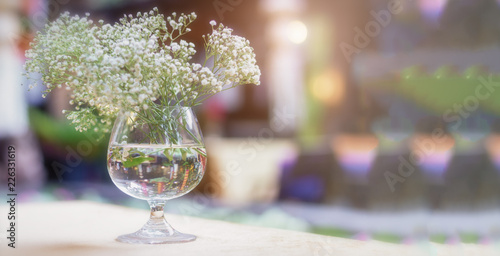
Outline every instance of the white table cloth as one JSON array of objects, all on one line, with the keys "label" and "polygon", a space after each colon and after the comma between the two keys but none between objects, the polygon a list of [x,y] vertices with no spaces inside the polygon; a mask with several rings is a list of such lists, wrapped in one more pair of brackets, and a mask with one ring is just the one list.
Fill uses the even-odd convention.
[{"label": "white table cloth", "polygon": [[0,230],[1,237],[0,256],[27,256],[34,255],[38,256],[123,255],[228,255],[301,255],[333,256],[346,255],[398,255],[476,255],[487,256],[500,255],[493,246],[469,245],[448,246],[429,243],[413,245],[399,245],[373,241],[368,242],[283,230],[249,226],[218,221],[166,214],[167,220],[179,231],[197,235],[198,239],[193,242],[178,244],[152,245],[137,245],[120,243],[114,240],[119,235],[135,231],[143,225],[149,216],[148,210],[133,209],[119,206],[82,201],[68,201],[64,202],[17,204],[16,249],[7,246],[7,205],[0,206]]}]

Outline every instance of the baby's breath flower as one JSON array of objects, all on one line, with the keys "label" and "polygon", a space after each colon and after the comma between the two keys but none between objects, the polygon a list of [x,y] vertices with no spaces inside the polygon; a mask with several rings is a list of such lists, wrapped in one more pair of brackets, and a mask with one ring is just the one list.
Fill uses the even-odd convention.
[{"label": "baby's breath flower", "polygon": [[[191,30],[187,27],[197,18],[195,13],[178,15],[174,13],[165,19],[156,7],[151,12],[137,13],[136,17],[127,14],[113,25],[107,24],[102,20],[95,24],[89,19],[90,13],[83,17],[72,16],[66,11],[58,19],[46,25],[44,32],[36,35],[31,49],[26,51],[27,60],[25,66],[26,74],[41,73],[42,81],[47,87],[43,97],[54,88],[63,86],[71,92],[71,103],[75,108],[63,112],[79,131],[93,130],[100,132],[108,132],[111,124],[120,110],[140,112],[152,109],[158,109],[162,106],[180,105],[191,107],[199,104],[205,99],[222,90],[224,86],[234,87],[243,84],[259,84],[260,70],[255,61],[255,55],[247,39],[232,34],[232,30],[211,20],[212,33],[203,37],[205,41],[206,59],[203,65],[190,62],[196,52],[194,44],[180,38]],[[33,88],[37,83],[33,83],[28,87]]]}]

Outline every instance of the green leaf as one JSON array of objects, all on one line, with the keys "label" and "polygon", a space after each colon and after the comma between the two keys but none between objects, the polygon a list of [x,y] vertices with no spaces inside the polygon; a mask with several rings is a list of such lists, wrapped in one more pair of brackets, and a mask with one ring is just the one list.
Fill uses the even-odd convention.
[{"label": "green leaf", "polygon": [[196,148],[191,148],[201,155],[205,157],[207,156],[205,152],[200,149]]},{"label": "green leaf", "polygon": [[138,150],[132,150],[128,153],[131,154],[132,154],[136,153],[143,157],[145,157],[145,153],[142,152]]},{"label": "green leaf", "polygon": [[129,168],[135,166],[136,166],[145,162],[148,161],[154,160],[154,158],[150,157],[137,157],[135,158],[131,158],[126,161],[122,163],[125,168]]},{"label": "green leaf", "polygon": [[178,159],[182,157],[182,154],[181,149],[177,148],[174,148],[172,154],[172,156],[178,160]]},{"label": "green leaf", "polygon": [[170,162],[171,161],[173,160],[173,154],[172,149],[169,148],[164,150],[164,154]]},{"label": "green leaf", "polygon": [[165,182],[165,183],[170,181],[171,180],[165,177],[162,177],[158,178],[150,179],[151,182],[159,183],[161,182]]}]

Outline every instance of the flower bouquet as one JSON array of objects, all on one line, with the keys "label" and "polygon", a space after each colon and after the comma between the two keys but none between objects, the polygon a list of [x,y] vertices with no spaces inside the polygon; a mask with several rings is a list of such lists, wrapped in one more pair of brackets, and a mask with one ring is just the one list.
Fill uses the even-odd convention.
[{"label": "flower bouquet", "polygon": [[44,32],[38,32],[30,49],[26,53],[27,60],[25,66],[26,74],[41,73],[43,82],[47,88],[43,96],[58,86],[71,91],[71,104],[75,105],[74,109],[63,111],[80,132],[91,128],[98,132],[109,132],[113,122],[120,111],[131,111],[137,115],[137,121],[154,122],[155,115],[149,115],[165,106],[176,106],[193,107],[214,94],[244,84],[259,84],[260,70],[256,64],[255,55],[247,39],[232,34],[232,29],[211,20],[212,33],[204,36],[205,59],[203,63],[191,63],[192,57],[196,53],[195,45],[181,38],[190,31],[189,25],[197,18],[195,13],[178,15],[174,14],[166,18],[155,8],[148,13],[137,13],[137,17],[126,15],[116,24],[106,24],[101,20],[96,24],[87,17],[71,16],[66,11],[58,19],[46,25]]}]

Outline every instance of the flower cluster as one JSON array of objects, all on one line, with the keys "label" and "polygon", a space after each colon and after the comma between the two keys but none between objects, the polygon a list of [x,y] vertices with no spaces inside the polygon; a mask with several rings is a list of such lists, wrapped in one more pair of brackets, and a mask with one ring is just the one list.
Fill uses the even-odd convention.
[{"label": "flower cluster", "polygon": [[213,33],[206,38],[207,52],[207,56],[214,56],[214,66],[222,71],[218,78],[218,84],[214,89],[219,91],[222,89],[222,85],[226,85],[228,84],[234,87],[240,84],[254,84],[259,85],[260,74],[260,70],[256,63],[255,55],[249,41],[243,37],[232,35],[232,29],[225,27],[221,24],[215,30],[216,24],[214,20],[211,23],[213,29]]},{"label": "flower cluster", "polygon": [[231,30],[221,24],[217,27],[214,21],[210,22],[212,26],[212,33],[205,36],[205,60],[203,64],[190,62],[196,52],[194,44],[184,41],[181,37],[190,31],[189,25],[197,18],[195,13],[178,15],[174,13],[166,19],[156,8],[148,13],[138,13],[135,17],[129,14],[113,25],[99,21],[97,25],[87,17],[72,16],[68,13],[63,14],[56,20],[46,25],[44,33],[39,32],[35,38],[31,49],[26,52],[27,61],[25,67],[27,75],[33,72],[42,73],[42,81],[48,88],[44,95],[57,87],[63,87],[71,91],[71,104],[75,105],[73,109],[64,112],[80,132],[92,128],[98,131],[107,132],[120,109],[139,113],[165,106],[181,105],[191,107],[199,104],[205,99],[223,90],[244,84],[259,84],[260,72],[252,49],[245,38],[233,35]]}]

